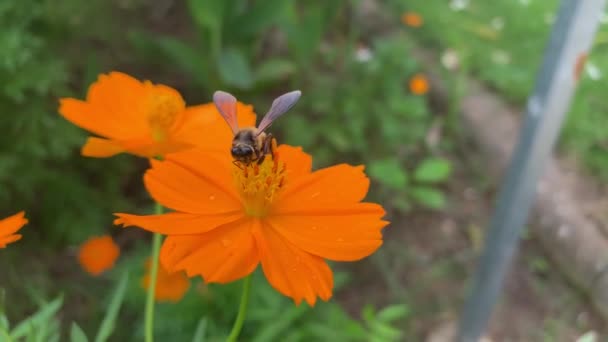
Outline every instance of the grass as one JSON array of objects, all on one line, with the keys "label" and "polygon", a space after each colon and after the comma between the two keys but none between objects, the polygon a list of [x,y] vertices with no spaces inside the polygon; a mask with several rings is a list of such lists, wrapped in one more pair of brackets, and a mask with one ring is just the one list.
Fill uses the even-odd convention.
[{"label": "grass", "polygon": [[[395,0],[394,4],[401,12],[410,11],[419,13],[425,19],[421,28],[409,28],[422,42],[432,45],[443,54],[450,50],[456,53],[461,66],[467,68],[473,75],[496,89],[507,100],[523,106],[533,87],[558,8],[558,0],[478,1],[457,1],[431,0],[423,2]],[[578,159],[593,173],[608,182],[608,129],[608,103],[603,96],[608,84],[608,58],[603,58],[608,51],[608,26],[603,22],[596,37],[593,50],[588,59],[562,133],[560,144],[561,151]],[[608,21],[608,15],[604,15],[602,21]],[[466,4],[459,7],[455,4]]]}]

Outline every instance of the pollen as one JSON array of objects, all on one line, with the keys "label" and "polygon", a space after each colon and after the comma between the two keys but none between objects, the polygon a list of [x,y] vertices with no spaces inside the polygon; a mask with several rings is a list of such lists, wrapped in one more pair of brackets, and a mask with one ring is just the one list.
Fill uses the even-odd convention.
[{"label": "pollen", "polygon": [[278,155],[274,153],[274,156],[267,155],[262,163],[254,162],[248,165],[240,164],[234,166],[233,175],[238,189],[243,199],[247,215],[255,217],[265,217],[268,213],[273,201],[281,190],[285,182],[285,163],[279,161]]},{"label": "pollen", "polygon": [[147,104],[148,122],[150,126],[152,135],[155,141],[161,141],[165,140],[169,132],[176,124],[178,116],[184,110],[184,104],[181,98],[173,96],[173,94],[158,90],[151,93]]}]

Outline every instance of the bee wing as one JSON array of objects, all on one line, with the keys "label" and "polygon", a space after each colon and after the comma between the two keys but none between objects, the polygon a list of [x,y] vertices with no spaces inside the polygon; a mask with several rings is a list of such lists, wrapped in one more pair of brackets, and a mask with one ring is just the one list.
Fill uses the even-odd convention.
[{"label": "bee wing", "polygon": [[272,104],[270,110],[266,114],[260,123],[258,127],[258,135],[264,131],[280,116],[285,113],[291,108],[292,108],[301,96],[301,91],[297,90],[285,94],[275,99]]},{"label": "bee wing", "polygon": [[237,99],[232,95],[226,92],[220,91],[216,91],[213,96],[213,100],[215,105],[219,112],[228,124],[235,135],[238,131],[237,110]]}]

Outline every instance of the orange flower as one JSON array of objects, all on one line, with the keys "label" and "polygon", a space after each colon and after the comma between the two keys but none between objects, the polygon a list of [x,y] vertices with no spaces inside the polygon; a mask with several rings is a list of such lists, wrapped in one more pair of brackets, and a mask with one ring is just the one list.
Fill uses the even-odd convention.
[{"label": "orange flower", "polygon": [[402,23],[405,25],[412,27],[421,27],[423,23],[423,19],[418,13],[412,12],[406,12],[402,14],[401,19]]},{"label": "orange flower", "polygon": [[22,235],[18,234],[15,234],[18,230],[24,226],[28,221],[24,216],[24,210],[18,213],[1,220],[0,221],[0,248],[4,248],[10,243],[17,241],[21,239]]},{"label": "orange flower", "polygon": [[[155,298],[159,301],[165,301],[178,302],[183,297],[190,287],[190,282],[186,275],[182,272],[175,272],[171,273],[167,272],[163,266],[159,265],[155,290]],[[142,287],[147,290],[149,285],[150,275],[150,261],[148,260],[146,264],[147,273],[142,277],[141,282]]]},{"label": "orange flower", "polygon": [[120,249],[109,235],[105,235],[103,236],[91,238],[81,245],[78,257],[79,262],[85,271],[94,276],[97,276],[113,267],[120,254]]},{"label": "orange flower", "polygon": [[429,89],[429,84],[427,79],[424,75],[420,74],[417,74],[412,77],[409,82],[409,86],[412,93],[416,95],[423,95],[427,93]]},{"label": "orange flower", "polygon": [[[360,203],[368,191],[369,183],[362,166],[339,165],[311,172],[312,158],[299,148],[281,145],[273,157],[268,156],[261,165],[255,163],[242,169],[234,165],[229,154],[230,140],[226,140],[223,154],[211,154],[194,149],[171,154],[163,161],[154,161],[144,177],[146,187],[154,199],[175,212],[161,215],[142,216],[118,213],[115,223],[125,226],[138,226],[150,231],[167,235],[161,250],[160,261],[168,271],[185,270],[188,276],[201,275],[208,283],[227,283],[249,275],[260,264],[270,284],[281,293],[292,298],[298,304],[303,300],[314,306],[317,296],[326,301],[332,296],[333,274],[325,260],[352,261],[367,257],[382,245],[381,230],[388,222],[382,220],[384,209],[375,203]],[[217,121],[217,130],[229,129],[224,121]]]},{"label": "orange flower", "polygon": [[[76,125],[102,137],[89,137],[82,149],[82,155],[92,157],[108,157],[125,152],[148,158],[160,156],[199,145],[199,137],[205,133],[205,124],[209,117],[215,117],[216,109],[212,104],[185,108],[185,102],[177,91],[164,85],[155,85],[148,81],[141,82],[128,75],[118,72],[112,72],[107,75],[100,75],[98,81],[90,86],[86,101],[69,98],[61,98],[59,111],[61,115]],[[253,117],[252,107],[239,104],[239,110],[244,114],[243,120]]]}]

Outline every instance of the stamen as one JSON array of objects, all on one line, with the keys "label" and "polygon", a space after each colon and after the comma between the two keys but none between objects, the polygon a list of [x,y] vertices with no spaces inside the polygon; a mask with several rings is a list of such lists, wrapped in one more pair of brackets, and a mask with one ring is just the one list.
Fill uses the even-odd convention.
[{"label": "stamen", "polygon": [[153,93],[150,97],[147,110],[148,112],[148,122],[150,126],[152,134],[154,140],[159,141],[163,141],[167,136],[170,129],[175,125],[178,115],[184,108],[183,102],[178,98],[164,92],[159,91]]},{"label": "stamen", "polygon": [[279,162],[278,158],[267,155],[261,164],[254,162],[249,165],[241,165],[242,169],[235,166],[233,169],[233,175],[238,189],[244,201],[246,211],[249,215],[257,217],[263,217],[267,214],[271,204],[283,187],[285,174],[285,167],[284,163]]}]

